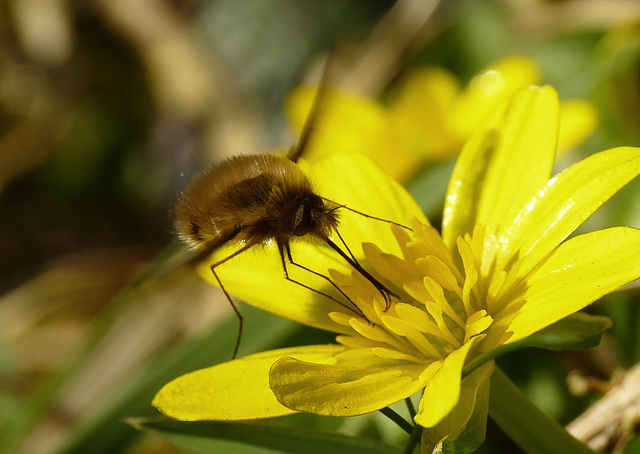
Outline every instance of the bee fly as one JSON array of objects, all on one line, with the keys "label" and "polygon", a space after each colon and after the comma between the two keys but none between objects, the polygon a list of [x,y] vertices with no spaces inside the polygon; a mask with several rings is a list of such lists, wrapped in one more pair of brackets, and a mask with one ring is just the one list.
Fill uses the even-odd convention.
[{"label": "bee fly", "polygon": [[[239,331],[234,352],[236,358],[242,332],[243,319],[216,272],[216,268],[236,256],[257,245],[273,240],[278,248],[285,279],[332,300],[366,320],[366,316],[331,279],[294,261],[289,242],[295,237],[323,242],[335,251],[374,286],[384,297],[388,308],[392,297],[398,297],[377,280],[360,265],[338,232],[340,210],[345,209],[366,217],[390,223],[394,222],[374,217],[329,200],[314,192],[311,182],[296,163],[307,145],[313,124],[318,114],[318,104],[324,95],[326,70],[311,111],[297,144],[288,155],[277,155],[267,154],[235,156],[216,164],[207,171],[194,179],[181,196],[175,207],[175,228],[181,240],[201,258],[225,244],[240,244],[239,249],[209,267],[239,319]],[[346,299],[346,303],[291,278],[287,269],[289,263],[326,280]],[[334,233],[339,237],[346,252],[331,239]]]}]

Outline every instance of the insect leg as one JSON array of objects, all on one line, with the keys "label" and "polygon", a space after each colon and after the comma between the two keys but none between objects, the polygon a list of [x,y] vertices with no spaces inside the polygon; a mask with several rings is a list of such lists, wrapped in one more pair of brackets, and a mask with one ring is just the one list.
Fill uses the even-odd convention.
[{"label": "insect leg", "polygon": [[[279,247],[282,265],[285,279],[291,282],[301,286],[313,292],[321,295],[337,303],[366,320],[369,321],[365,315],[355,303],[328,277],[322,274],[295,262],[292,257],[289,244],[284,245]],[[342,294],[345,298],[353,307],[349,306],[343,302],[329,295],[291,278],[288,273],[286,262],[287,258],[291,264],[328,281],[336,290]],[[285,251],[286,253],[286,260],[285,257]]]},{"label": "insect leg", "polygon": [[243,318],[228,292],[224,287],[219,277],[215,271],[215,268],[224,263],[243,252],[247,250],[255,245],[255,243],[248,243],[228,256],[221,260],[213,264],[210,268],[213,274],[225,296],[238,318],[239,324],[238,335],[234,350],[233,356],[234,360],[237,356],[237,355],[241,339],[243,327]]}]

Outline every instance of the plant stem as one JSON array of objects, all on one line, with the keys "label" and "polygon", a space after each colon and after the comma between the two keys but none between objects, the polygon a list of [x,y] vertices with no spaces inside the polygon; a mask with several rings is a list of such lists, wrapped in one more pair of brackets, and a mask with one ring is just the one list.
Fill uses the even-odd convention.
[{"label": "plant stem", "polygon": [[395,423],[402,429],[409,434],[413,434],[414,426],[408,422],[397,413],[389,407],[384,408],[379,410],[381,413],[390,419]]},{"label": "plant stem", "polygon": [[412,401],[411,402],[411,397],[409,397],[405,399],[405,403],[406,403],[409,414],[412,419],[415,417],[416,413],[415,408]]},{"label": "plant stem", "polygon": [[409,454],[413,453],[420,440],[422,433],[422,427],[418,425],[414,426],[414,427],[409,440],[402,454]]},{"label": "plant stem", "polygon": [[491,380],[489,413],[492,418],[509,436],[516,443],[525,451],[530,454],[596,454],[591,449],[573,437],[556,421],[545,414],[530,401],[509,379],[500,369],[496,368]]}]

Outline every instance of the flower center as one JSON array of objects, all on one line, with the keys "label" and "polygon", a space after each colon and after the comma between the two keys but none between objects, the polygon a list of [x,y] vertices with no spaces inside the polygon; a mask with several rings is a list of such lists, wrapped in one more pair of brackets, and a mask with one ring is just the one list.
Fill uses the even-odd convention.
[{"label": "flower center", "polygon": [[478,227],[472,234],[458,238],[455,258],[434,228],[414,219],[411,233],[396,225],[390,226],[402,252],[402,257],[383,252],[373,243],[364,243],[363,248],[366,259],[380,276],[398,290],[399,300],[393,298],[390,306],[369,282],[354,270],[349,277],[332,270],[331,278],[361,310],[366,319],[347,312],[333,312],[328,315],[336,322],[351,329],[353,333],[338,336],[337,341],[350,348],[345,354],[352,356],[376,356],[422,363],[433,361],[444,357],[493,325],[496,312],[501,310],[501,296],[505,291],[506,271],[494,272],[492,279],[482,279],[483,231]]}]

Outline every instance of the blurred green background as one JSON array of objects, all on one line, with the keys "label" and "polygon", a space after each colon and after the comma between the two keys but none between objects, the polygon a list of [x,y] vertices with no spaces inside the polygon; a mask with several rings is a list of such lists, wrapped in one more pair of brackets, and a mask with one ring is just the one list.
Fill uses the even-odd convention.
[{"label": "blurred green background", "polygon": [[[125,417],[158,415],[149,402],[161,385],[182,373],[229,359],[235,341],[236,323],[218,290],[203,283],[187,268],[132,291],[128,284],[173,242],[171,205],[192,177],[225,156],[291,146],[296,141],[282,108],[287,92],[303,81],[316,78],[334,41],[343,85],[365,95],[383,97],[399,77],[417,65],[439,65],[457,74],[464,83],[495,60],[516,53],[530,56],[541,66],[544,82],[556,86],[562,98],[581,97],[594,102],[600,114],[600,128],[586,143],[559,162],[559,169],[594,152],[621,145],[640,146],[640,1],[445,1],[428,21],[428,1],[166,0],[15,0],[0,3],[0,452],[41,453],[184,452],[157,434],[138,431],[123,421]],[[546,412],[566,425],[606,391],[609,382],[640,359],[640,294],[636,287],[610,296],[589,311],[610,316],[614,323],[601,346],[587,353],[558,353],[530,350],[502,357],[499,366]],[[331,342],[332,337],[242,306],[247,319],[241,355],[279,346]],[[300,415],[272,422],[366,436],[401,446],[405,435],[379,415],[341,420]],[[640,182],[634,181],[582,226],[589,230],[615,225],[640,226]],[[451,162],[425,169],[407,185],[437,226]],[[492,424],[481,452],[518,452]],[[633,439],[625,452],[640,452],[640,442]],[[570,383],[588,383],[583,393]]]}]

